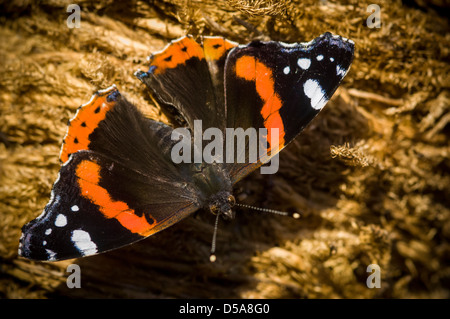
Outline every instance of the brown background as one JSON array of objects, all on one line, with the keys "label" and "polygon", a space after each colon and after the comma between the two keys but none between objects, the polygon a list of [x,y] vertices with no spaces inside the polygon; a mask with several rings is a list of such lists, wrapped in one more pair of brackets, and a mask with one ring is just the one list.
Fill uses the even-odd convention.
[{"label": "brown background", "polygon": [[[374,1],[182,1],[81,1],[81,29],[69,29],[66,24],[68,1],[50,0],[36,2],[24,0],[1,2],[0,11],[0,298],[98,297],[105,298],[194,298],[450,298],[449,111],[449,21],[444,18],[449,6],[448,2],[377,1],[381,9],[381,29],[367,28],[367,6]],[[161,49],[172,39],[185,35],[220,35],[241,43],[256,39],[291,42],[308,41],[328,30],[351,39],[356,43],[355,61],[342,85],[328,105],[299,138],[280,154],[280,171],[274,176],[260,175],[259,170],[237,185],[236,194],[242,203],[275,209],[302,211],[302,219],[297,220],[239,209],[235,222],[220,224],[217,246],[218,261],[212,265],[208,259],[214,218],[203,212],[135,245],[98,256],[58,263],[31,262],[16,257],[21,226],[39,215],[47,202],[59,168],[58,156],[67,121],[78,106],[88,101],[93,92],[113,84],[151,118],[168,121],[133,74],[139,68],[146,69],[146,56]],[[72,262],[81,266],[81,289],[67,289],[65,268]],[[367,266],[373,263],[381,266],[381,289],[367,289]]]}]

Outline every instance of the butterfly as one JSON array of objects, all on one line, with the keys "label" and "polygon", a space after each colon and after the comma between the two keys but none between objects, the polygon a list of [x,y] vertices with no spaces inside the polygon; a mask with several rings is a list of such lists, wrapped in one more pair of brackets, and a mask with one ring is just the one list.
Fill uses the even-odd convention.
[{"label": "butterfly", "polygon": [[[60,153],[61,167],[51,192],[51,197],[42,214],[23,227],[19,247],[19,255],[34,260],[54,261],[93,255],[128,245],[152,235],[203,209],[226,219],[233,219],[236,202],[233,193],[233,186],[250,173],[269,161],[291,142],[312,120],[327,103],[349,70],[354,55],[354,42],[339,36],[326,33],[307,43],[291,43],[254,41],[244,46],[220,37],[204,37],[198,42],[189,35],[171,42],[162,50],[149,57],[149,70],[134,73],[150,90],[160,105],[173,108],[180,114],[185,124],[184,133],[194,133],[197,120],[202,122],[201,133],[213,128],[229,136],[228,129],[263,129],[265,145],[254,160],[249,160],[250,140],[232,149],[237,155],[243,154],[244,161],[208,161],[176,162],[173,157],[189,150],[173,151],[183,137],[181,133],[174,139],[176,128],[148,118],[114,86],[96,92],[89,102],[79,107],[74,118],[70,120]],[[205,148],[205,140],[199,146]]]}]

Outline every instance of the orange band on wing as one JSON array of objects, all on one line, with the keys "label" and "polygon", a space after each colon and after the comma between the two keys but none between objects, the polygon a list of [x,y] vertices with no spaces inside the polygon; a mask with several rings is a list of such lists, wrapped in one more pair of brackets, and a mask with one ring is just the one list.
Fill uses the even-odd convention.
[{"label": "orange band on wing", "polygon": [[118,89],[113,87],[100,93],[96,93],[88,103],[80,107],[75,117],[70,121],[67,134],[64,139],[62,148],[61,150],[60,159],[62,163],[66,162],[71,154],[81,150],[87,150],[90,143],[89,136],[98,126],[101,121],[105,119],[106,113],[112,109],[115,103],[114,101],[108,102],[106,97]]},{"label": "orange band on wing", "polygon": [[[279,111],[282,107],[282,103],[280,97],[275,91],[274,80],[272,70],[252,56],[242,56],[236,60],[235,71],[236,75],[248,81],[254,81],[257,93],[263,101],[264,104],[261,110],[261,114],[264,120],[264,125],[268,131],[267,141],[270,143],[270,152],[275,152],[283,148],[285,142],[284,138],[285,134],[283,122]],[[278,128],[278,145],[271,145],[273,128]]]},{"label": "orange band on wing", "polygon": [[100,179],[100,173],[101,167],[95,162],[84,160],[76,167],[76,175],[78,178],[78,183],[81,191],[81,195],[86,198],[99,207],[99,209],[106,218],[115,218],[126,228],[133,233],[137,233],[143,236],[148,236],[155,224],[149,224],[148,219],[144,215],[140,217],[136,215],[134,210],[129,207],[125,202],[113,200],[107,190],[99,185]]},{"label": "orange band on wing", "polygon": [[218,60],[224,56],[228,50],[238,45],[235,43],[227,40],[223,38],[204,38],[203,41],[203,45],[204,55],[207,61],[208,60],[214,60],[214,61]]},{"label": "orange band on wing", "polygon": [[150,66],[156,66],[155,70],[153,71],[155,75],[160,74],[166,71],[166,69],[170,69],[174,68],[180,64],[185,64],[187,60],[191,58],[196,57],[200,60],[204,58],[204,54],[202,49],[200,45],[193,39],[189,37],[185,37],[170,44],[165,50],[160,53],[153,55],[151,61]]}]

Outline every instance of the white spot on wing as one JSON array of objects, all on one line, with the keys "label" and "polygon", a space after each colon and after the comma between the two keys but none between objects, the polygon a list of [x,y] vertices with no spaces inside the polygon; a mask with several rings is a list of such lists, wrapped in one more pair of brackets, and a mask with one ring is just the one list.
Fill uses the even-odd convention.
[{"label": "white spot on wing", "polygon": [[345,76],[346,72],[346,70],[342,68],[338,65],[336,67],[336,73],[337,75],[342,77]]},{"label": "white spot on wing", "polygon": [[306,70],[310,67],[311,63],[311,60],[307,58],[299,58],[297,62],[297,63],[302,69]]},{"label": "white spot on wing", "polygon": [[80,252],[83,256],[96,254],[97,252],[97,245],[92,241],[90,236],[89,233],[83,230],[77,229],[79,230],[74,230],[72,233],[71,239],[75,246]]},{"label": "white spot on wing", "polygon": [[62,214],[58,214],[55,221],[55,226],[59,227],[63,227],[67,225],[67,220],[66,216]]},{"label": "white spot on wing", "polygon": [[323,60],[324,56],[323,55],[319,55],[316,57],[317,61],[319,61]]},{"label": "white spot on wing", "polygon": [[45,235],[50,235],[52,231],[52,229],[50,228],[45,231]]},{"label": "white spot on wing", "polygon": [[291,67],[287,66],[283,69],[283,73],[287,75],[288,73],[289,75],[290,69],[290,68]]},{"label": "white spot on wing", "polygon": [[317,80],[308,79],[304,84],[304,87],[303,85],[305,95],[311,99],[311,107],[317,110],[318,110],[322,109],[325,104],[326,104],[327,100],[325,97],[325,93]]},{"label": "white spot on wing", "polygon": [[71,208],[72,211],[75,212],[79,211],[79,207],[77,205],[73,205]]}]

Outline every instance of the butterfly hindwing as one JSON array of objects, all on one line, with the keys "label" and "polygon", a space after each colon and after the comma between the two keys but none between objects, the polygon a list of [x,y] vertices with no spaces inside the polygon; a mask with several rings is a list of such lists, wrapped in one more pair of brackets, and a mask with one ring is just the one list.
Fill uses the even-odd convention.
[{"label": "butterfly hindwing", "polygon": [[137,71],[136,75],[154,94],[160,103],[173,106],[178,110],[187,122],[188,126],[193,129],[193,120],[202,120],[204,128],[210,127],[225,128],[223,92],[223,73],[226,56],[231,49],[238,44],[220,37],[204,37],[201,44],[197,42],[190,36],[186,36],[174,41],[161,51],[153,54],[150,58],[149,72]]},{"label": "butterfly hindwing", "polygon": [[[71,154],[81,150],[90,150],[114,159],[131,168],[147,174],[152,174],[161,181],[160,185],[169,184],[173,180],[182,179],[179,175],[179,170],[171,160],[170,154],[173,143],[171,139],[172,128],[162,123],[145,118],[138,108],[123,97],[116,87],[112,87],[95,93],[90,102],[80,107],[76,115],[69,123],[69,128],[64,140],[60,157],[63,164]],[[155,166],[159,171],[153,174]]]},{"label": "butterfly hindwing", "polygon": [[88,150],[91,141],[90,136],[98,127],[99,123],[105,119],[107,113],[113,109],[116,102],[116,98],[119,93],[116,87],[112,85],[112,87],[99,91],[94,94],[89,102],[79,107],[75,116],[68,123],[68,130],[63,140],[60,156],[61,163],[65,163],[69,158],[70,155],[80,150]]}]

